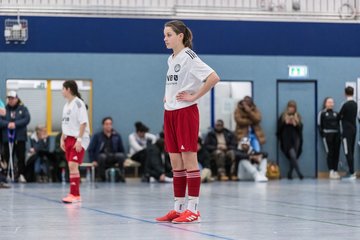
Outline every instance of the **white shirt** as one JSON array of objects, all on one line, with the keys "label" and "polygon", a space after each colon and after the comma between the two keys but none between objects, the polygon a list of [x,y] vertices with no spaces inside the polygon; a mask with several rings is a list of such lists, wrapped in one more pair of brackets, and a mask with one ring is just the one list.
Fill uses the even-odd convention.
[{"label": "white shirt", "polygon": [[145,134],[144,138],[140,138],[135,132],[129,135],[129,140],[130,150],[129,152],[131,156],[140,151],[146,148],[147,144],[147,141],[151,141],[152,145],[153,144],[155,143],[157,139],[155,135],[150,133],[145,133]]},{"label": "white shirt", "polygon": [[198,91],[202,85],[204,81],[214,70],[204,63],[192,50],[188,48],[183,48],[174,58],[172,54],[168,59],[168,64],[169,68],[167,73],[165,93],[165,99],[164,108],[167,110],[175,110],[188,107],[198,102],[185,102],[176,100],[176,96],[179,92],[186,91],[190,93],[194,93]]},{"label": "white shirt", "polygon": [[86,123],[85,131],[82,137],[81,146],[86,150],[90,142],[90,133],[88,116],[85,104],[82,100],[77,97],[75,97],[72,101],[68,102],[64,105],[62,119],[62,131],[65,136],[71,136],[77,138],[80,132],[80,124]]}]

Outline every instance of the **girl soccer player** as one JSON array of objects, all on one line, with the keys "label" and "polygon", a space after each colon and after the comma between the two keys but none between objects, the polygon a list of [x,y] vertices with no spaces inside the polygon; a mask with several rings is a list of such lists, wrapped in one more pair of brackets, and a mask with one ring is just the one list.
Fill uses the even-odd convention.
[{"label": "girl soccer player", "polygon": [[62,92],[63,95],[67,101],[63,109],[62,121],[62,125],[61,148],[65,151],[65,155],[69,166],[70,178],[70,194],[61,200],[65,203],[73,203],[81,201],[79,185],[80,181],[79,165],[82,163],[85,151],[88,146],[90,141],[88,116],[86,106],[82,99],[75,81],[70,80],[64,82]]},{"label": "girl soccer player", "polygon": [[[175,202],[174,209],[170,211],[164,216],[156,219],[159,222],[185,223],[200,222],[200,215],[198,208],[200,185],[201,181],[197,158],[197,144],[199,129],[199,114],[197,106],[197,100],[208,92],[220,79],[213,69],[207,65],[191,50],[192,46],[192,31],[181,21],[175,20],[166,23],[164,29],[164,40],[167,48],[173,50],[173,54],[168,59],[168,64],[169,68],[167,74],[164,102],[165,111],[164,116],[164,125],[165,145],[166,149],[169,153],[173,170],[173,182]],[[186,188],[188,188],[188,200],[187,209],[185,209],[185,202]]]}]

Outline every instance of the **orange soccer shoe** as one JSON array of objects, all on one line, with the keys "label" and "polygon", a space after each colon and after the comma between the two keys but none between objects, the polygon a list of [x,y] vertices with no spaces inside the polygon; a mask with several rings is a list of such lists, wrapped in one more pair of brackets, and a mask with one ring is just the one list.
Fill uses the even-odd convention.
[{"label": "orange soccer shoe", "polygon": [[81,202],[81,197],[79,196],[75,196],[71,194],[67,194],[69,195],[67,196],[66,197],[62,199],[63,203],[74,203]]},{"label": "orange soccer shoe", "polygon": [[198,210],[197,214],[192,212],[193,211],[187,210],[185,212],[181,213],[179,217],[172,220],[172,223],[178,224],[191,223],[200,223],[201,221],[200,217],[200,213]]},{"label": "orange soccer shoe", "polygon": [[176,210],[172,210],[170,211],[164,216],[156,218],[156,221],[159,222],[172,222],[172,221],[180,216],[180,213],[175,211]]}]

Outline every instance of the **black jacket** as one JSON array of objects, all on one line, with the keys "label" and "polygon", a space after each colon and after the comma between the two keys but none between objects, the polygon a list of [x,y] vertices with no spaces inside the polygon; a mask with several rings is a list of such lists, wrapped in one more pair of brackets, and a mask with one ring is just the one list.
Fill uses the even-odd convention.
[{"label": "black jacket", "polygon": [[324,137],[326,134],[331,133],[338,133],[340,128],[339,125],[339,114],[331,109],[324,109],[319,113],[318,118],[318,124],[319,130],[321,137]]},{"label": "black jacket", "polygon": [[339,113],[340,117],[341,124],[342,128],[342,133],[344,134],[356,132],[356,125],[357,107],[357,103],[353,100],[348,100],[343,104]]},{"label": "black jacket", "polygon": [[[214,152],[217,148],[217,139],[215,130],[213,130],[209,132],[205,139],[204,145],[206,148],[210,153]],[[235,150],[237,146],[236,138],[235,137],[234,133],[229,130],[225,128],[224,127],[223,131],[225,138],[226,143],[228,150]]]},{"label": "black jacket", "polygon": [[296,126],[291,125],[287,124],[282,120],[282,116],[278,119],[277,130],[277,135],[279,142],[280,140],[280,145],[281,149],[285,155],[289,158],[290,158],[289,154],[289,150],[296,145],[297,141],[299,145],[297,149],[297,157],[301,156],[302,151],[303,139],[303,127],[302,123]]},{"label": "black jacket", "polygon": [[[146,174],[159,180],[160,176],[164,174],[168,177],[172,177],[172,169],[171,167],[169,155],[162,150],[157,143],[154,144],[150,144],[146,149],[147,154],[146,155],[146,166],[145,168]],[[163,162],[162,155],[163,153],[165,157],[164,161]]]},{"label": "black jacket", "polygon": [[211,158],[210,153],[202,146],[200,150],[197,153],[198,162],[200,163],[203,168],[209,168],[210,170],[211,166],[210,164]]},{"label": "black jacket", "polygon": [[13,107],[9,106],[7,103],[6,108],[6,115],[0,118],[0,127],[2,130],[2,138],[3,142],[7,143],[8,141],[8,125],[10,122],[14,122],[16,126],[15,133],[15,141],[27,141],[27,125],[29,124],[30,120],[30,115],[28,110],[26,106],[21,102],[20,98],[18,104]]},{"label": "black jacket", "polygon": [[[97,161],[98,159],[99,154],[103,151],[105,144],[105,137],[106,137],[103,132],[103,131],[97,133],[92,137],[88,150],[90,162]],[[112,147],[113,153],[125,153],[122,140],[121,135],[114,130],[113,129],[111,136]]]}]

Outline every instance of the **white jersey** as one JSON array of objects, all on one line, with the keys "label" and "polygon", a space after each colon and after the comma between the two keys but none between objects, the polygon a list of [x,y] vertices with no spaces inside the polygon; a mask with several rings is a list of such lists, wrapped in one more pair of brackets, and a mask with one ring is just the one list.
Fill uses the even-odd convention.
[{"label": "white jersey", "polygon": [[88,116],[85,104],[82,100],[76,97],[70,102],[68,102],[64,105],[62,119],[62,133],[66,136],[71,136],[76,138],[79,136],[80,128],[80,124],[86,123],[86,128],[82,138],[81,145],[86,150],[90,142],[90,133]]},{"label": "white jersey", "polygon": [[167,110],[175,110],[187,107],[192,105],[198,102],[192,102],[176,101],[176,95],[180,92],[185,91],[190,93],[194,93],[198,91],[202,85],[204,81],[214,70],[204,63],[190,48],[185,48],[181,51],[174,58],[172,54],[168,60],[168,64],[169,68],[167,73],[165,93],[165,99],[164,108]]}]

